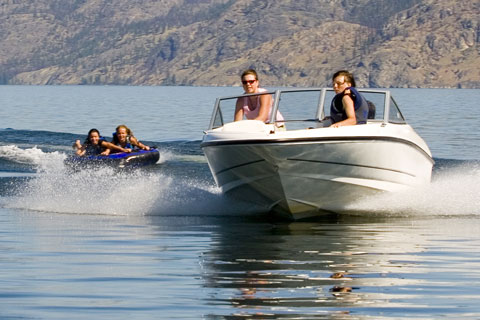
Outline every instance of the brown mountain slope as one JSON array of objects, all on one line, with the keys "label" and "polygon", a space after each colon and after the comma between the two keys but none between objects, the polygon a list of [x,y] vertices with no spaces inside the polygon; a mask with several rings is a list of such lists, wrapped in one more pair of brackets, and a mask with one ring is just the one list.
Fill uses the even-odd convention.
[{"label": "brown mountain slope", "polygon": [[333,72],[341,68],[354,70],[360,86],[387,87],[480,87],[480,4],[470,1],[434,0],[291,0],[274,1],[262,0],[162,0],[116,0],[113,4],[105,0],[37,0],[34,4],[11,0],[0,7],[0,83],[41,84],[120,84],[151,85],[167,84],[210,85],[227,85],[238,84],[238,75],[244,68],[253,67],[260,71],[263,85],[314,86],[327,85]]}]

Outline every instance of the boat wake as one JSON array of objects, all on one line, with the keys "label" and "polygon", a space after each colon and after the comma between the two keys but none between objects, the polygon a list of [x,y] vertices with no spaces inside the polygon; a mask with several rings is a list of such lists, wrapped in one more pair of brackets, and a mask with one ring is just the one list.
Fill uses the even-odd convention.
[{"label": "boat wake", "polygon": [[[259,212],[247,204],[226,199],[212,182],[186,176],[185,172],[193,158],[193,163],[197,164],[201,161],[197,157],[178,155],[168,152],[157,165],[144,169],[121,171],[108,167],[91,170],[71,171],[63,164],[66,154],[59,152],[44,152],[38,148],[24,149],[13,146],[0,147],[0,159],[5,159],[14,164],[26,164],[35,169],[28,179],[20,179],[8,184],[9,192],[7,197],[0,198],[1,206],[14,209],[71,214],[92,214],[146,216],[154,215],[169,216],[223,216],[240,215]],[[165,162],[183,162],[176,165],[176,169],[168,168],[164,170],[161,164]],[[20,175],[8,171],[4,177],[17,177]],[[202,170],[208,171],[208,167],[203,163]]]},{"label": "boat wake", "polygon": [[66,157],[66,154],[58,151],[50,152],[45,152],[35,146],[31,148],[23,149],[15,145],[7,145],[3,146],[0,146],[0,159],[4,162],[2,165],[3,169],[13,169],[20,170],[29,168],[40,172],[51,171],[58,167],[58,165],[63,163],[63,161]]},{"label": "boat wake", "polygon": [[420,188],[416,188],[408,191],[397,193],[385,193],[377,196],[367,197],[350,206],[347,210],[352,214],[392,216],[457,216],[480,215],[480,199],[477,194],[480,194],[480,186],[478,182],[480,179],[480,166],[478,162],[464,162],[461,166],[452,166],[440,169],[435,174],[430,185]]}]

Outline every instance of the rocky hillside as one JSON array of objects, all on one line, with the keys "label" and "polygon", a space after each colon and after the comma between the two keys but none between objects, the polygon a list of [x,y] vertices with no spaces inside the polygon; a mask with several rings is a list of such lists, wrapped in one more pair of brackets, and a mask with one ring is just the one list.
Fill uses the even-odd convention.
[{"label": "rocky hillside", "polygon": [[259,71],[263,86],[320,86],[329,84],[332,73],[340,68],[354,71],[359,86],[378,87],[449,87],[480,88],[480,5],[478,1],[458,0],[299,0],[99,0],[4,0],[0,5],[0,84],[119,84],[142,85],[231,85],[239,83],[239,74],[244,69],[252,67]]}]

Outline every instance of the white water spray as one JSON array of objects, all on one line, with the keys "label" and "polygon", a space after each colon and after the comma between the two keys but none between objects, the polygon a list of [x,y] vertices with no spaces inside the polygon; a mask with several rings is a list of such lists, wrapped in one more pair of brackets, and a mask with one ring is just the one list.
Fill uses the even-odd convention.
[{"label": "white water spray", "polygon": [[360,212],[364,214],[396,216],[444,216],[467,215],[480,215],[480,183],[480,168],[475,164],[471,163],[460,167],[444,169],[436,175],[431,184],[424,187],[415,188],[404,192],[394,193],[385,193],[380,195],[365,198],[350,206],[349,209],[353,212]]},{"label": "white water spray", "polygon": [[[84,170],[76,172],[69,171],[64,165],[65,154],[58,152],[48,153],[36,148],[22,149],[15,146],[0,147],[0,156],[14,162],[25,163],[37,168],[37,173],[32,174],[32,178],[18,183],[16,188],[15,195],[2,200],[2,206],[11,208],[36,211],[75,214],[132,215],[130,216],[149,215],[176,216],[235,215],[248,213],[250,206],[242,203],[234,203],[224,198],[218,188],[209,183],[184,176],[176,176],[170,172],[161,170],[161,164],[167,161],[179,161],[183,156],[172,153],[163,154],[156,170],[141,170],[120,171],[107,167],[94,170]],[[199,157],[195,162],[205,161]],[[187,163],[192,161],[189,157]]]}]

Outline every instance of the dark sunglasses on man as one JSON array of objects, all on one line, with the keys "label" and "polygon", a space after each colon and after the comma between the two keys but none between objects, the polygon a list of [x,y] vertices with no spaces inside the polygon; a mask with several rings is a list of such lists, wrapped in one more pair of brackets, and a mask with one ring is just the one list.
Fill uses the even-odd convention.
[{"label": "dark sunglasses on man", "polygon": [[242,84],[245,85],[250,84],[250,85],[254,83],[254,82],[258,80],[242,80]]}]

